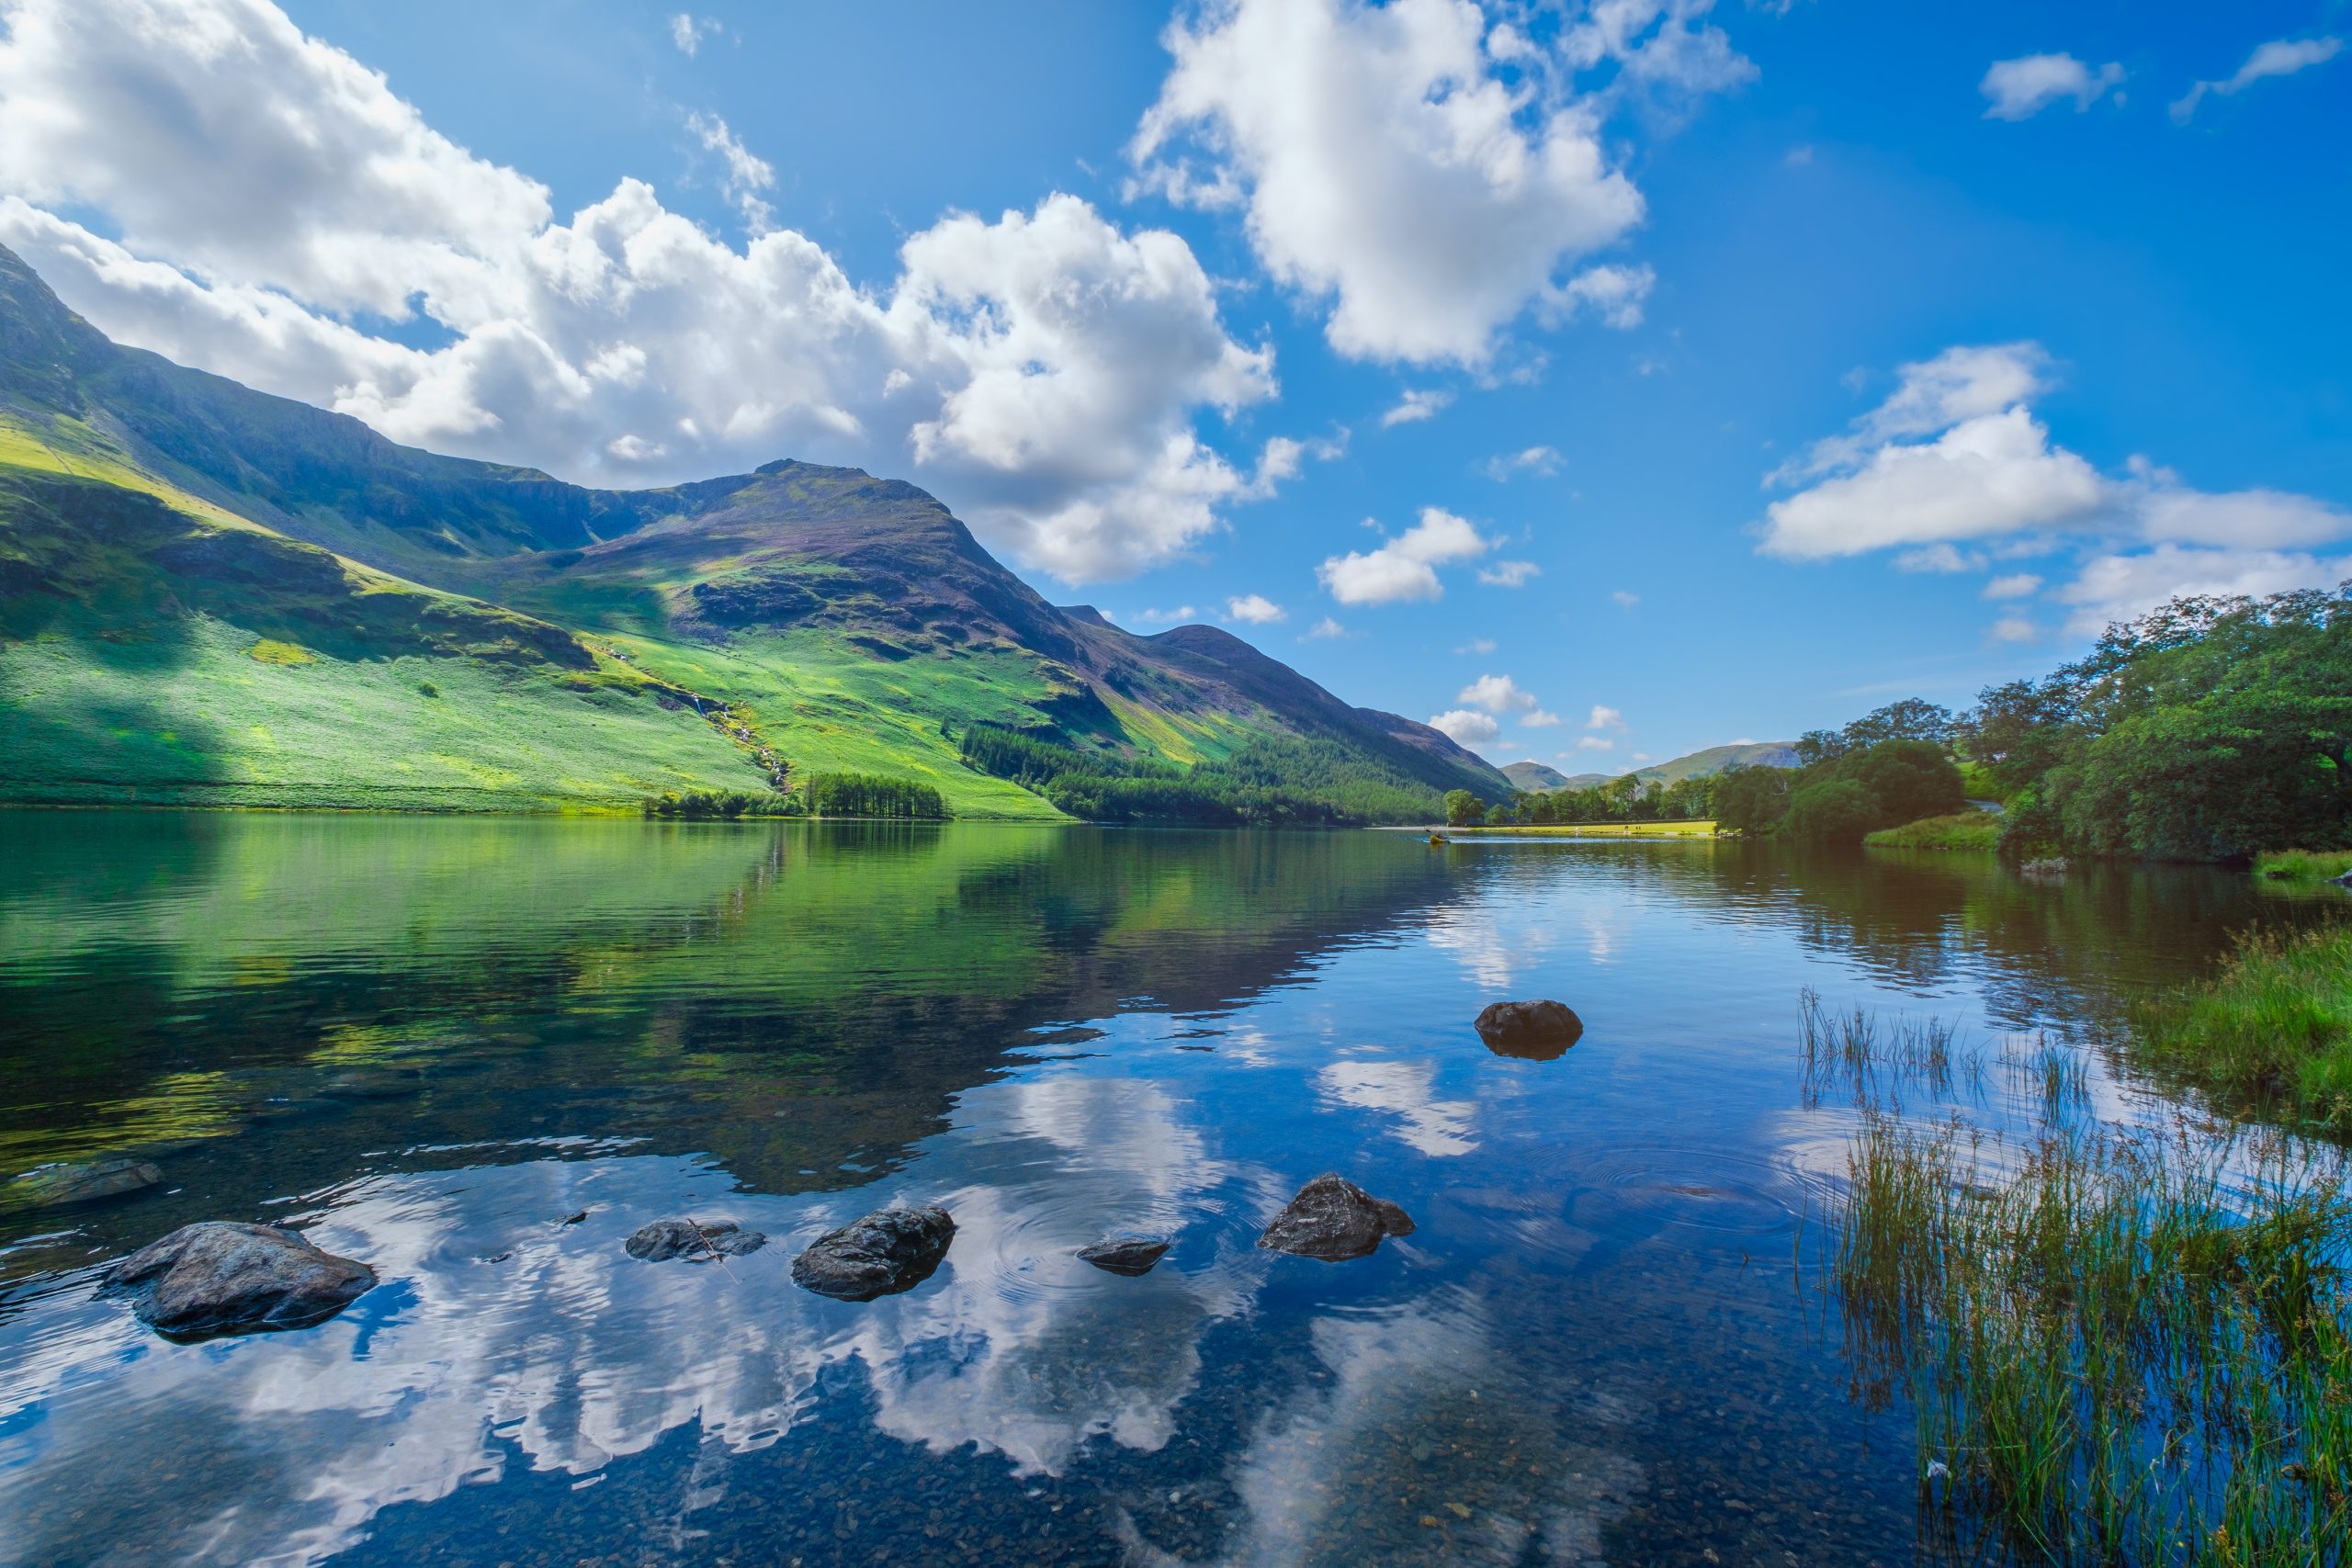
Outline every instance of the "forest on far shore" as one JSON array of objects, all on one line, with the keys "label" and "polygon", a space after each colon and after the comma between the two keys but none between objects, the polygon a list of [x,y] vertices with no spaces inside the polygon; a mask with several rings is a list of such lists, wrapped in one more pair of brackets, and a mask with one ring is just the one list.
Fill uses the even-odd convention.
[{"label": "forest on far shore", "polygon": [[2076,855],[2237,863],[2273,851],[2352,847],[2352,581],[2335,589],[2266,596],[2179,596],[2137,620],[2110,626],[2088,654],[2044,677],[1991,686],[1962,714],[1915,697],[1883,706],[1839,728],[1803,735],[1796,768],[1739,766],[1665,786],[1629,775],[1592,788],[1524,795],[1489,804],[1462,791],[1447,796],[1449,821],[1524,825],[1713,818],[1721,831],[1854,845],[1870,834],[1964,812],[1972,800],[2001,805],[1996,847],[2007,857]]}]

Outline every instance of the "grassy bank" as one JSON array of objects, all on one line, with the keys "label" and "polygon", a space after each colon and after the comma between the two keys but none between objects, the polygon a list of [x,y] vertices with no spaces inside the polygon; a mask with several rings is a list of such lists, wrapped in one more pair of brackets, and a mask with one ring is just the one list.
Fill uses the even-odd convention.
[{"label": "grassy bank", "polygon": [[1715,833],[1716,826],[1712,819],[1694,819],[1528,826],[1471,826],[1429,829],[1453,836],[1654,838],[1707,836]]},{"label": "grassy bank", "polygon": [[2299,850],[2266,853],[2256,858],[2255,868],[2256,874],[2267,879],[2299,884],[2319,884],[2336,880],[2352,872],[2352,851],[2318,852]]},{"label": "grassy bank", "polygon": [[1874,831],[1866,836],[1864,843],[1871,847],[1986,852],[1996,850],[2001,829],[2001,818],[1993,813],[1972,810],[1921,819],[1901,826]]},{"label": "grassy bank", "polygon": [[2240,1096],[2283,1102],[2297,1117],[2352,1134],[2352,926],[2334,925],[2290,935],[2247,935],[2211,983],[2138,1005],[2132,1019],[2138,1051],[2152,1066]]}]

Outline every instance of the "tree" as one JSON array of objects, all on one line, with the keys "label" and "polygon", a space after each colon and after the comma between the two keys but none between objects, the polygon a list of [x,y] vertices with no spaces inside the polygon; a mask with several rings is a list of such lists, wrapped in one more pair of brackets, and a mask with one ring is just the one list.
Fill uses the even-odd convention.
[{"label": "tree", "polygon": [[1713,810],[1719,829],[1756,836],[1776,829],[1787,814],[1792,781],[1788,770],[1734,763],[1716,775],[1711,791]]},{"label": "tree", "polygon": [[1479,820],[1484,815],[1484,804],[1476,795],[1465,789],[1458,789],[1448,792],[1443,798],[1447,823],[1456,827],[1468,826]]},{"label": "tree", "polygon": [[1966,804],[1962,775],[1938,741],[1899,739],[1882,741],[1844,758],[1836,768],[1836,776],[1859,784],[1876,799],[1882,815],[1875,827],[1889,827],[1962,811]]},{"label": "tree", "polygon": [[1785,829],[1791,836],[1817,845],[1857,846],[1866,834],[1880,825],[1884,807],[1864,785],[1849,779],[1828,779],[1804,784],[1791,795]]}]

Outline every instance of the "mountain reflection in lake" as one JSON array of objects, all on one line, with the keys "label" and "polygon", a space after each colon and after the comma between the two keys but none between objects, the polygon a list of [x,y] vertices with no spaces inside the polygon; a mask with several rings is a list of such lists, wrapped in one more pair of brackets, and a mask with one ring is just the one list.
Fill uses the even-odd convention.
[{"label": "mountain reflection in lake", "polygon": [[[1841,1168],[1851,1108],[1805,1105],[1793,1036],[1797,994],[1959,1021],[1978,1038],[2043,1027],[2077,1038],[2133,988],[2197,974],[2262,897],[2247,879],[2182,871],[2101,871],[2032,884],[1971,857],[1804,860],[1727,843],[1423,843],[1400,836],[17,812],[0,820],[0,1170],[135,1153],[165,1170],[148,1191],[74,1209],[0,1209],[0,1562],[1516,1562],[1907,1560],[1916,1527],[1910,1417],[1858,1407],[1792,1252],[1802,1213]],[[304,1331],[176,1347],[92,1292],[104,1263],[199,1217],[291,1221],[384,1281],[336,1319]],[[910,1294],[849,1305],[794,1288],[790,1258],[821,1231],[899,1197],[946,1204],[960,1227],[944,1266]],[[1256,1232],[1304,1180],[1329,1168],[1404,1205],[1420,1229],[1359,1262],[1327,1264],[1257,1250]],[[1532,995],[1568,1000],[1588,1032],[1557,1062],[1496,1057],[1468,1026],[1485,1001]],[[681,1213],[765,1230],[771,1245],[719,1267],[633,1262],[619,1244],[639,1224]],[[1123,1227],[1177,1238],[1152,1274],[1122,1279],[1071,1255]],[[2098,1062],[2094,1091],[2113,1108],[2143,1092]]]}]

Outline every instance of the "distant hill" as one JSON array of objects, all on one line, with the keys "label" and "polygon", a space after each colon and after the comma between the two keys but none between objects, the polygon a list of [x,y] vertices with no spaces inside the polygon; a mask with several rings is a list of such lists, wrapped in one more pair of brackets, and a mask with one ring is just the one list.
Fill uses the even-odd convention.
[{"label": "distant hill", "polygon": [[1137,637],[1084,606],[1056,608],[993,558],[940,502],[909,483],[794,461],[662,490],[598,491],[524,468],[447,457],[396,445],[362,423],[118,345],[66,308],[22,260],[0,248],[0,800],[506,809],[624,807],[665,791],[768,792],[823,772],[876,774],[933,785],[961,816],[1058,818],[1040,793],[967,766],[958,740],[978,725],[1010,729],[1109,765],[1172,772],[1227,761],[1253,784],[1309,795],[1366,784],[1423,799],[1408,817],[1425,820],[1448,788],[1500,797],[1507,783],[1488,763],[1422,723],[1347,703],[1236,637],[1198,625]]},{"label": "distant hill", "polygon": [[1671,784],[1685,778],[1712,775],[1734,764],[1792,769],[1798,762],[1793,742],[1741,743],[1711,748],[1638,770],[1636,775],[1646,781]]},{"label": "distant hill", "polygon": [[[1635,771],[1634,776],[1647,782],[1669,784],[1686,778],[1709,776],[1733,764],[1789,768],[1798,763],[1792,742],[1764,742],[1736,744],[1712,748]],[[1623,775],[1595,773],[1564,775],[1551,767],[1532,761],[1520,761],[1505,765],[1501,771],[1517,790],[1532,793],[1589,788],[1609,783]]]}]

